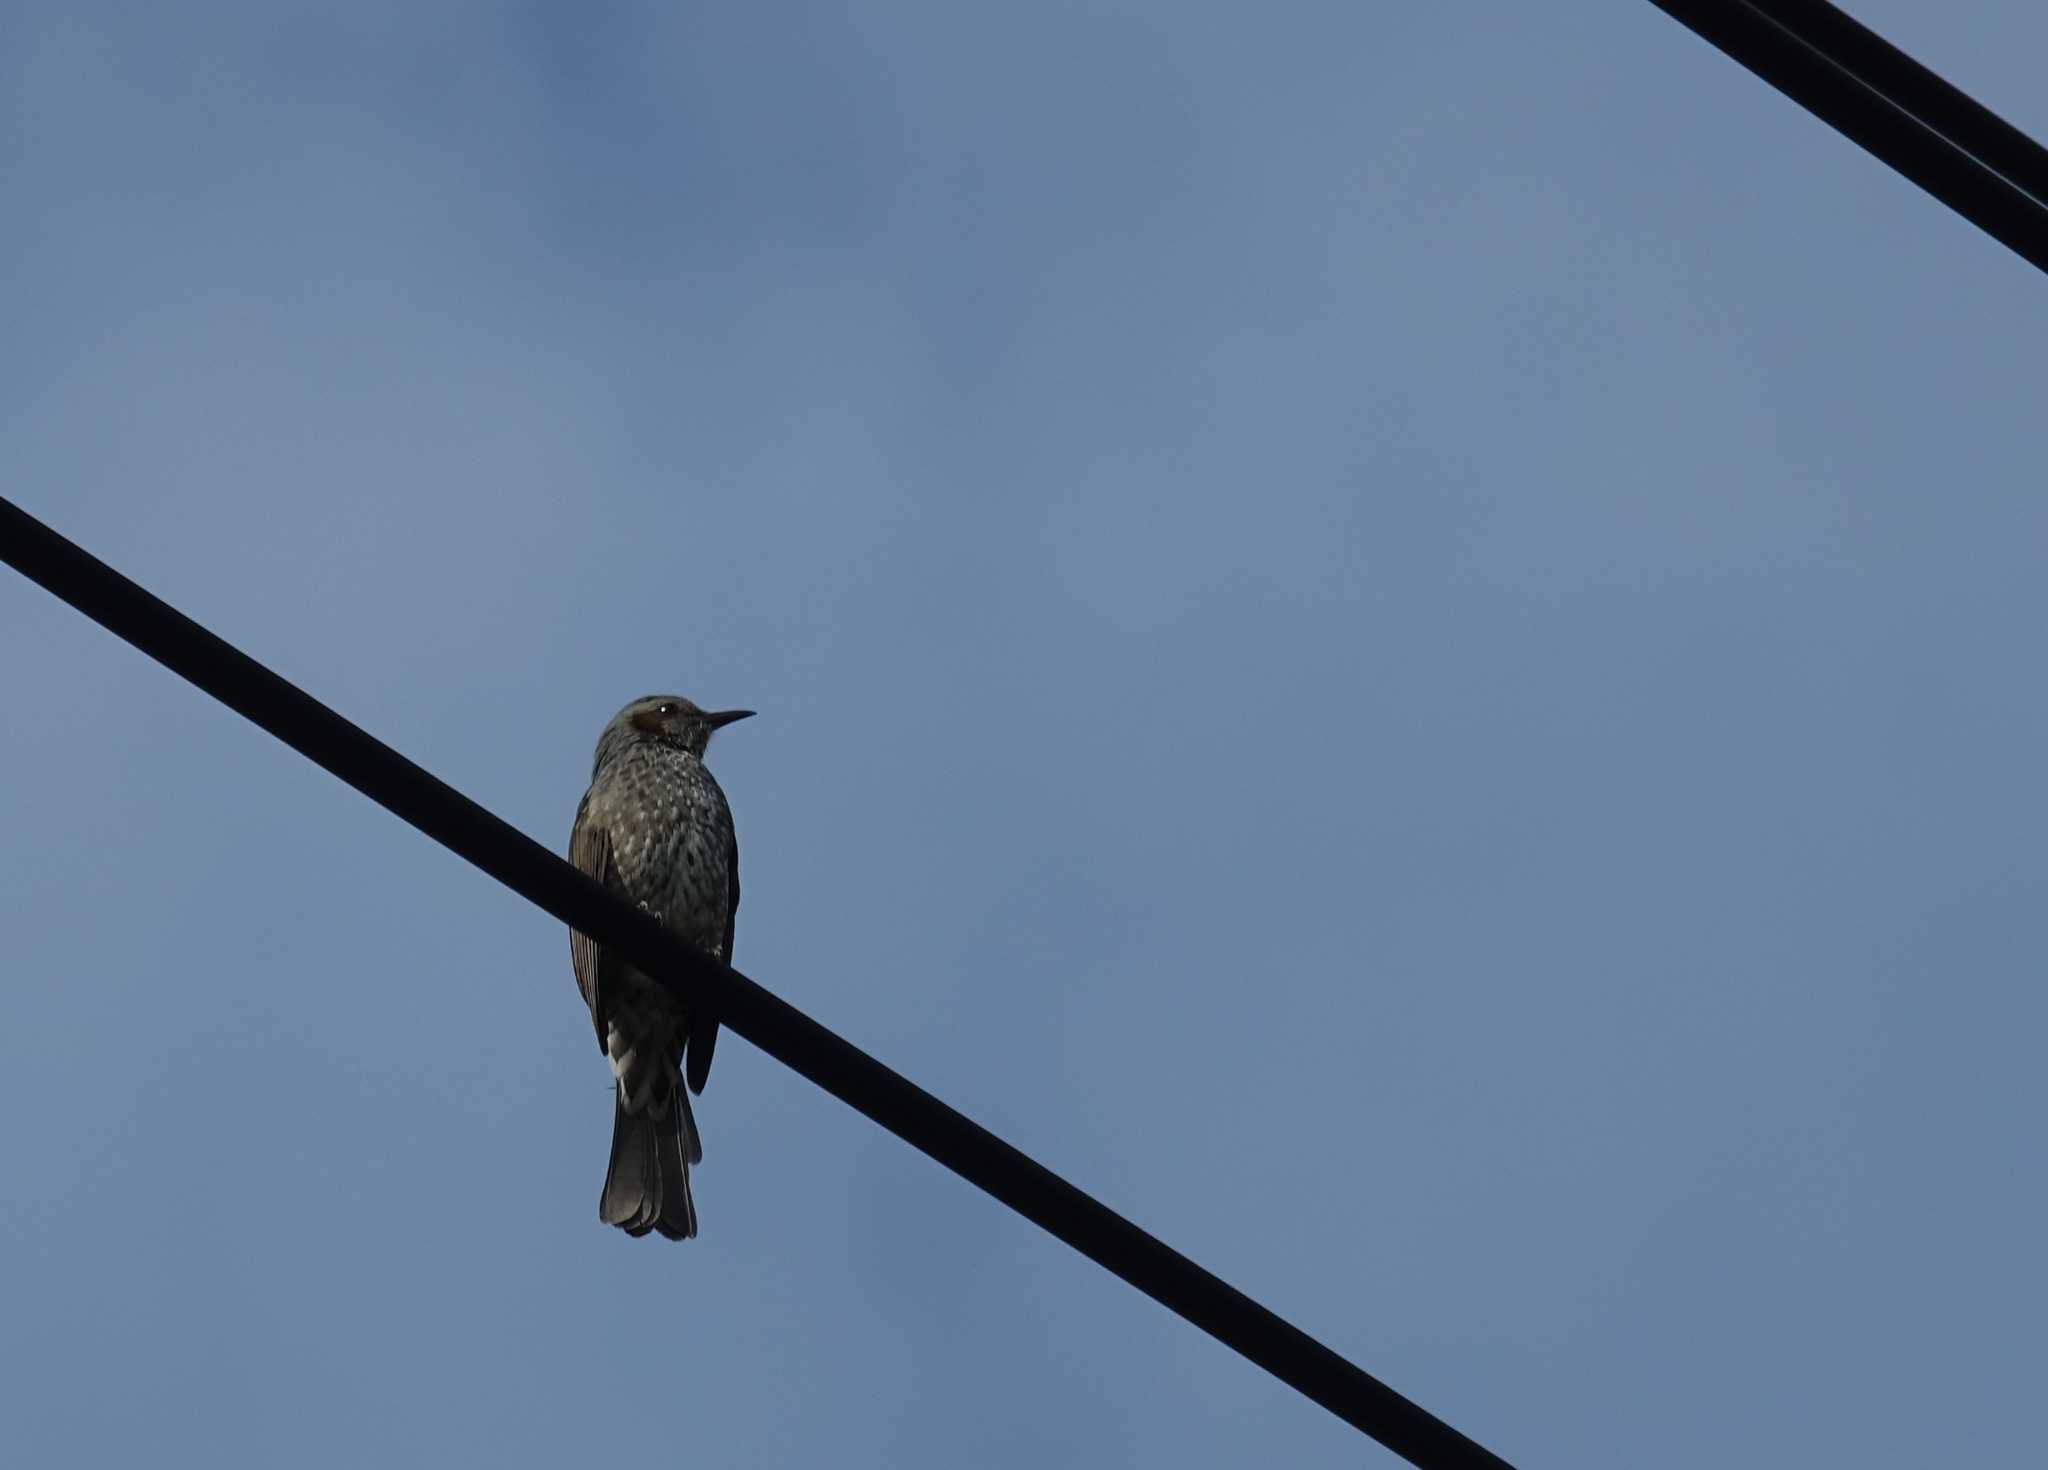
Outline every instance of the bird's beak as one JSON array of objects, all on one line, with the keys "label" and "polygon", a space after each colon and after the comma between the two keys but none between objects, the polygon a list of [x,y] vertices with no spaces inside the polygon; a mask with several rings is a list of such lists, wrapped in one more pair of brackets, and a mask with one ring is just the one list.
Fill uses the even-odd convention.
[{"label": "bird's beak", "polygon": [[753,716],[755,712],[750,710],[731,710],[718,712],[707,712],[703,717],[704,724],[714,730],[724,726]]}]

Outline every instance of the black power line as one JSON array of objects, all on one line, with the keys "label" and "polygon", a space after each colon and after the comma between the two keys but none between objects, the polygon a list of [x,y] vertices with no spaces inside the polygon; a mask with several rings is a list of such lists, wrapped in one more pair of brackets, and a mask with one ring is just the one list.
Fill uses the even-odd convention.
[{"label": "black power line", "polygon": [[1830,5],[1813,0],[1650,0],[1659,8],[2038,267],[2048,272],[2048,194],[2042,194],[2045,155],[2039,145]]},{"label": "black power line", "polygon": [[2048,149],[1826,0],[1749,0],[1753,6],[1830,58],[2048,207]]},{"label": "black power line", "polygon": [[1411,1462],[1429,1470],[1510,1470],[1506,1462],[757,984],[672,935],[654,919],[10,503],[0,498],[0,559],[565,923],[623,952],[640,968],[701,1006],[706,997],[733,1031]]}]

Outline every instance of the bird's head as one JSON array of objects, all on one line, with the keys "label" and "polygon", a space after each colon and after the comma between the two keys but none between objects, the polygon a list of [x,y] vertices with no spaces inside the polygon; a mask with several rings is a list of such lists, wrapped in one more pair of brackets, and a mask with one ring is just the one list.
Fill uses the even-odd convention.
[{"label": "bird's head", "polygon": [[675,695],[649,695],[629,703],[609,723],[599,741],[596,764],[602,766],[609,757],[634,744],[653,742],[683,751],[701,759],[715,730],[754,714],[748,710],[705,711],[688,699]]}]

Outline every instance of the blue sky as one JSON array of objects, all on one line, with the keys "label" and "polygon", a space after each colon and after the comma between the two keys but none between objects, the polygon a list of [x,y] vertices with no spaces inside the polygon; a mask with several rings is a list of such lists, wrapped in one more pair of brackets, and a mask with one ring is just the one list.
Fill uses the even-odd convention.
[{"label": "blue sky", "polygon": [[[11,497],[543,841],[562,844],[600,726],[630,696],[665,689],[762,712],[713,747],[743,842],[740,967],[1519,1464],[1670,1468],[2031,1463],[2043,1458],[2045,821],[2043,283],[2037,274],[1648,7],[877,3],[853,6],[10,5],[0,17],[1,411]],[[0,578],[10,997],[0,1027],[2,1460],[80,1466],[167,1452],[252,1464],[1337,1465],[1392,1458],[740,1043],[724,1046],[704,1103],[699,1242],[630,1242],[595,1221],[610,1107],[558,926],[42,594]],[[2009,0],[1856,12],[2038,137],[2048,12]]]}]

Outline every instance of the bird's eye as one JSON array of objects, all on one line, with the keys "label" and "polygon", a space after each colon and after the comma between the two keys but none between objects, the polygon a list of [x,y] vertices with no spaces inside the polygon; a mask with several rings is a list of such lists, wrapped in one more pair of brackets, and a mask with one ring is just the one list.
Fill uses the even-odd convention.
[{"label": "bird's eye", "polygon": [[671,701],[660,705],[657,712],[662,716],[671,717],[678,713],[678,706]]}]

